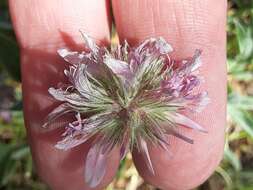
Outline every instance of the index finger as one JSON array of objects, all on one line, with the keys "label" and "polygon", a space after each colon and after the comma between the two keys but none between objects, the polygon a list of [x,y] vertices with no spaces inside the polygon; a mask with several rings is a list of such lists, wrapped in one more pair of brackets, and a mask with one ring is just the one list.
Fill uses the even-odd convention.
[{"label": "index finger", "polygon": [[[23,90],[24,110],[25,122],[32,151],[37,170],[44,181],[54,190],[68,190],[91,189],[85,184],[84,175],[84,161],[90,146],[90,142],[86,143],[68,151],[57,150],[54,146],[61,138],[62,130],[57,130],[47,133],[41,133],[36,130],[41,128],[47,115],[55,106],[57,102],[53,101],[48,92],[48,88],[56,85],[66,79],[63,74],[63,71],[67,66],[61,58],[56,53],[57,49],[65,47],[76,51],[84,48],[83,41],[78,30],[82,29],[100,43],[104,41],[108,43],[110,36],[110,20],[107,0],[93,0],[89,1],[77,0],[73,1],[65,0],[45,0],[41,1],[33,0],[10,0],[9,2],[11,15],[15,31],[21,50],[22,86]],[[116,171],[119,158],[112,153],[111,157],[112,163],[108,163],[106,175],[101,184],[95,189],[100,189],[108,184],[111,180]],[[64,130],[64,123],[57,122],[53,125],[60,125]],[[96,18],[96,23],[93,19]]]}]

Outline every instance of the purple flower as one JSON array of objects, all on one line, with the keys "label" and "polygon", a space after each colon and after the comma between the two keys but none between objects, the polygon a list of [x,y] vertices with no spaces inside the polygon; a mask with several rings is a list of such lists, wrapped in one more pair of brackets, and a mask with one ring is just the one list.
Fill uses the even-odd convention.
[{"label": "purple flower", "polygon": [[120,156],[123,159],[127,152],[135,147],[145,158],[147,166],[154,175],[155,173],[149,154],[148,143],[152,143],[168,151],[166,135],[173,135],[189,143],[193,143],[193,140],[181,134],[177,131],[178,126],[182,126],[203,132],[207,132],[201,126],[184,115],[185,111],[200,111],[208,104],[209,100],[206,92],[199,92],[197,88],[201,83],[201,79],[198,75],[198,69],[201,64],[200,56],[202,51],[197,50],[192,58],[179,61],[171,59],[170,54],[173,50],[171,46],[162,38],[151,38],[146,40],[137,47],[130,47],[126,41],[122,44],[109,50],[104,47],[99,47],[87,34],[82,34],[86,45],[89,51],[80,53],[76,52],[72,52],[66,49],[60,49],[58,52],[61,57],[70,64],[69,69],[64,71],[69,83],[65,89],[61,88],[60,89],[50,88],[49,93],[57,100],[62,103],[50,113],[44,125],[46,127],[57,118],[69,113],[75,113],[76,117],[73,121],[67,125],[61,141],[56,144],[56,148],[64,150],[68,150],[85,142],[93,136],[95,139],[86,159],[85,174],[85,181],[92,187],[97,186],[104,177],[106,169],[106,161],[108,155],[114,147],[120,147]]}]

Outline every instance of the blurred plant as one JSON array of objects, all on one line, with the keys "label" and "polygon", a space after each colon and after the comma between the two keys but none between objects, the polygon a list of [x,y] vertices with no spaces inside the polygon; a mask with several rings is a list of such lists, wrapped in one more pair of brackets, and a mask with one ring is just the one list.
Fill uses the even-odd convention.
[{"label": "blurred plant", "polygon": [[8,12],[7,1],[5,0],[1,0],[3,1],[0,1],[0,38],[1,45],[0,46],[0,71],[7,70],[13,79],[20,81],[20,77],[19,58],[19,52],[15,37],[10,20],[10,18]]},{"label": "blurred plant", "polygon": [[[224,180],[223,189],[246,190],[253,189],[253,166],[251,163],[253,160],[253,156],[252,152],[253,148],[253,117],[252,113],[253,109],[253,90],[252,86],[253,74],[253,15],[252,1],[247,0],[243,1],[237,0],[229,1],[228,22],[228,43],[227,48],[228,62],[228,102],[227,107],[228,115],[227,140],[224,152],[224,158],[222,163],[216,171]],[[207,183],[211,184],[212,179],[218,174],[214,174]],[[213,190],[218,188],[209,188]]]}]

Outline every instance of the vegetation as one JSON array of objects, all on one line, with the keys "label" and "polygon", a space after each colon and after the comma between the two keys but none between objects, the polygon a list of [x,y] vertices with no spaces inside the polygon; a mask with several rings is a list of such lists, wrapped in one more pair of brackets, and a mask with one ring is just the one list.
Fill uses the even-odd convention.
[{"label": "vegetation", "polygon": [[[227,28],[228,42],[227,51],[228,59],[227,63],[228,67],[228,117],[226,139],[226,146],[224,152],[224,159],[213,175],[201,186],[197,189],[210,190],[253,190],[253,95],[253,18],[253,6],[251,0],[230,0],[229,3]],[[32,163],[32,159],[27,142],[25,129],[23,121],[22,102],[20,83],[19,54],[17,44],[15,39],[8,12],[7,1],[1,0],[0,3],[0,190],[30,190],[46,190],[48,189],[38,178]],[[110,185],[107,190],[133,190],[148,189],[152,190],[156,189],[144,183],[137,173],[132,163],[130,154],[121,164],[120,169],[114,181]]]}]

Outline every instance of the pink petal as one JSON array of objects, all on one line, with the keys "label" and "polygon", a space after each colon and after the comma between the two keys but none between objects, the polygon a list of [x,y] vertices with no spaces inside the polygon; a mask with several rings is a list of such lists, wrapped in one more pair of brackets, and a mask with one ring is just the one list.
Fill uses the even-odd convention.
[{"label": "pink petal", "polygon": [[102,154],[101,148],[96,142],[90,149],[86,158],[85,169],[85,182],[92,188],[93,188],[99,185],[101,182],[106,172],[106,164],[107,156],[106,154]]},{"label": "pink petal", "polygon": [[123,61],[115,59],[111,57],[107,56],[104,61],[105,63],[113,72],[114,73],[119,76],[125,78],[123,79],[129,80],[132,76],[133,75],[131,71],[130,72],[129,64]]},{"label": "pink petal", "polygon": [[180,125],[182,125],[186,127],[198,130],[202,132],[205,132],[206,134],[207,130],[206,130],[198,124],[187,117],[181,114],[177,113],[176,112],[173,116],[173,118],[174,122]]},{"label": "pink petal", "polygon": [[195,142],[193,140],[181,134],[175,130],[170,128],[171,129],[166,130],[168,131],[168,134],[172,135],[188,143],[192,144]]},{"label": "pink petal", "polygon": [[139,150],[143,156],[144,159],[148,168],[153,175],[155,175],[155,173],[152,162],[151,161],[149,153],[147,144],[145,140],[141,137],[139,137],[138,140],[138,144]]},{"label": "pink petal", "polygon": [[130,143],[129,145],[130,141],[129,143],[129,137],[127,136],[128,137],[125,136],[121,145],[120,152],[120,160],[123,160],[128,152],[129,151]]}]

